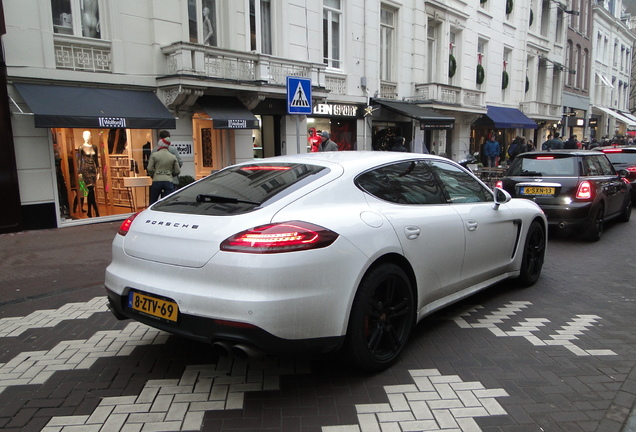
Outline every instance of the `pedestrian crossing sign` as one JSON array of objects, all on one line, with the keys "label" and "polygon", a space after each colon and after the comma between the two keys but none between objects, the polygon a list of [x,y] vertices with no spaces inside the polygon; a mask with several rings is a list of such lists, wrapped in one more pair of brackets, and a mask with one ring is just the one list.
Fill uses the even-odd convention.
[{"label": "pedestrian crossing sign", "polygon": [[308,115],[312,113],[311,79],[306,78],[287,76],[287,108],[288,114],[299,114]]}]

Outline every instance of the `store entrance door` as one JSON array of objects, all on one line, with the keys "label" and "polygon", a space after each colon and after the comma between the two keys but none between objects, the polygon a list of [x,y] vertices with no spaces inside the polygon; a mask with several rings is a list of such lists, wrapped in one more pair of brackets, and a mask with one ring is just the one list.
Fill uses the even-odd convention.
[{"label": "store entrance door", "polygon": [[213,128],[213,124],[211,119],[193,119],[193,127],[195,178],[198,179],[208,176],[213,172],[221,169],[227,166],[224,145],[224,135],[229,132],[226,130]]}]

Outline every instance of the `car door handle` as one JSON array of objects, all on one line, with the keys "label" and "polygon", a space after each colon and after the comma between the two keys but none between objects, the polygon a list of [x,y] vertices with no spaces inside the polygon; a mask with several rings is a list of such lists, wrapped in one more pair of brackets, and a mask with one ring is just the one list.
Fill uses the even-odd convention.
[{"label": "car door handle", "polygon": [[404,228],[404,231],[407,239],[412,240],[416,239],[420,236],[421,232],[420,228],[416,226],[408,226]]},{"label": "car door handle", "polygon": [[476,230],[478,226],[478,222],[474,220],[470,220],[466,221],[466,226],[468,230],[468,231],[472,231]]}]

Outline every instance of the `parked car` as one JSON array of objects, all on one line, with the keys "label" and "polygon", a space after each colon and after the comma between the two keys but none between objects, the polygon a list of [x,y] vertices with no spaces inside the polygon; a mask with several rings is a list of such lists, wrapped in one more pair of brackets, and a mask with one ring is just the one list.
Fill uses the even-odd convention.
[{"label": "parked car", "polygon": [[511,198],[504,190],[491,191],[477,177],[453,161],[437,156],[390,152],[328,152],[271,158],[243,163],[222,170],[177,191],[142,212],[127,218],[113,241],[113,257],[104,277],[111,311],[120,319],[131,318],[165,331],[211,343],[241,357],[254,352],[328,352],[343,349],[347,358],[366,370],[381,370],[396,361],[416,323],[428,314],[505,279],[515,278],[520,286],[533,285],[541,273],[547,241],[547,222],[541,209],[531,201]]},{"label": "parked car", "polygon": [[600,147],[595,150],[600,151],[606,154],[606,155],[614,167],[618,171],[623,170],[627,170],[628,174],[627,178],[630,182],[632,187],[632,200],[636,199],[636,146],[627,146],[623,147]]},{"label": "parked car", "polygon": [[598,241],[602,236],[605,222],[615,218],[625,222],[630,220],[632,207],[631,187],[626,177],[628,172],[617,173],[605,154],[597,151],[562,151],[540,151],[525,153],[515,158],[499,185],[514,197],[526,198],[537,203],[545,212],[549,225],[564,230],[579,233],[591,241]]}]

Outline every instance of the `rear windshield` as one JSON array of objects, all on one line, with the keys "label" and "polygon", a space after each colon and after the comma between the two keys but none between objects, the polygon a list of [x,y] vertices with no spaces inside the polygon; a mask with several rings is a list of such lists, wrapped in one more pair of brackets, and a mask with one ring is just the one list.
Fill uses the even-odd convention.
[{"label": "rear windshield", "polygon": [[325,167],[303,164],[281,163],[268,164],[263,163],[228,168],[213,174],[198,182],[176,192],[172,195],[152,206],[152,210],[178,213],[208,215],[233,215],[245,213],[255,210],[282,197],[327,174],[329,170]]},{"label": "rear windshield", "polygon": [[519,157],[515,158],[507,174],[509,176],[544,176],[548,177],[571,176],[578,176],[579,171],[577,158],[569,155],[532,155],[532,157]]},{"label": "rear windshield", "polygon": [[612,164],[617,165],[636,165],[636,151],[634,152],[607,152],[605,153],[608,158]]}]

